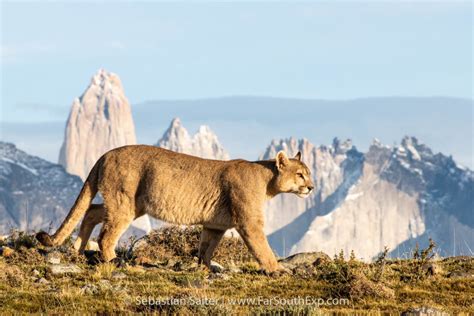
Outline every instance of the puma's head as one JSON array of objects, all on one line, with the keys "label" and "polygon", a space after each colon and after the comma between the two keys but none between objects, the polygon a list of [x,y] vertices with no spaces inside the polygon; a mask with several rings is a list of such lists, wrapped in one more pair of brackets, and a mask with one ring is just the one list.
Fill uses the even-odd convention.
[{"label": "puma's head", "polygon": [[301,154],[299,151],[294,158],[288,158],[284,151],[280,151],[276,156],[276,166],[278,173],[275,180],[276,189],[280,192],[293,193],[301,197],[306,197],[310,194],[314,187],[309,168],[301,161]]}]

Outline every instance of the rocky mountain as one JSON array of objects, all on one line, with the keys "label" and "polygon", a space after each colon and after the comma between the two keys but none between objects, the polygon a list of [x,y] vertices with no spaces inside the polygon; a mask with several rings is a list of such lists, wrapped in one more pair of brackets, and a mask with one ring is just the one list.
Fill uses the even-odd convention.
[{"label": "rocky mountain", "polygon": [[391,256],[407,256],[417,242],[424,246],[430,237],[437,241],[440,255],[472,255],[474,247],[474,208],[473,204],[474,182],[473,172],[455,163],[452,158],[439,153],[435,154],[426,146],[413,137],[405,137],[399,146],[391,147],[385,146],[375,139],[367,153],[359,152],[349,140],[342,142],[335,138],[331,146],[315,147],[306,140],[289,139],[272,142],[261,158],[272,158],[278,150],[285,149],[292,155],[299,151],[303,152],[303,158],[312,171],[316,187],[315,193],[305,201],[289,195],[282,195],[269,202],[266,212],[266,228],[271,245],[281,256],[306,251],[320,250],[332,255],[343,249],[347,255],[352,249],[360,257],[369,260],[375,256],[386,246],[391,249]]},{"label": "rocky mountain", "polygon": [[64,219],[75,200],[82,186],[82,182],[79,177],[68,174],[61,166],[27,154],[10,143],[0,142],[0,234],[8,234],[12,228],[23,230],[47,230],[51,227],[56,229]]},{"label": "rocky mountain", "polygon": [[212,159],[225,160],[229,160],[229,155],[220,143],[217,137],[209,127],[204,125],[200,126],[198,132],[191,136],[183,126],[179,118],[174,118],[169,127],[165,132],[161,139],[156,144],[156,146],[168,149],[177,152],[184,153],[204,158]]},{"label": "rocky mountain", "polygon": [[108,150],[125,145],[136,144],[135,130],[130,106],[123,89],[120,79],[116,74],[101,69],[93,76],[90,84],[81,97],[74,99],[66,125],[63,142],[59,157],[59,163],[64,166],[67,172],[80,176],[84,180],[97,159]]}]

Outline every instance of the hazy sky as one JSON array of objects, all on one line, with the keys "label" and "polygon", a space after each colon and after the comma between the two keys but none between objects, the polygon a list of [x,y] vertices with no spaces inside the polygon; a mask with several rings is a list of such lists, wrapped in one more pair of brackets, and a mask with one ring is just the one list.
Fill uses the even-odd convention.
[{"label": "hazy sky", "polygon": [[[136,103],[152,99],[174,99],[212,97],[230,95],[256,95],[340,99],[375,96],[439,96],[472,97],[472,6],[470,2],[412,2],[396,1],[386,2],[338,1],[305,3],[277,2],[187,2],[171,3],[50,2],[42,1],[17,3],[1,1],[2,121],[46,121],[56,114],[67,112],[74,97],[81,94],[98,68],[103,67],[120,75],[130,102]],[[36,115],[26,115],[33,109],[37,109]]]}]

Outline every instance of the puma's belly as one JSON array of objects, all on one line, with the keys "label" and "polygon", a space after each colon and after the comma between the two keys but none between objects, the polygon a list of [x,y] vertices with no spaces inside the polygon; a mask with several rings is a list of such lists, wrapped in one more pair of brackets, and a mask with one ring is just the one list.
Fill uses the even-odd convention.
[{"label": "puma's belly", "polygon": [[170,223],[187,225],[211,223],[221,226],[227,226],[231,224],[230,212],[223,208],[219,200],[219,195],[210,193],[206,194],[192,195],[170,194],[169,192],[161,191],[154,194],[149,194],[141,196],[137,199],[137,206],[146,213],[153,217]]}]

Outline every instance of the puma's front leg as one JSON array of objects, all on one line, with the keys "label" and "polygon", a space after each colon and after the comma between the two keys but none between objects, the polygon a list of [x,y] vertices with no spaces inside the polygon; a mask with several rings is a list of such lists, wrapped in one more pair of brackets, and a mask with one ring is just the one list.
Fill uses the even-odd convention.
[{"label": "puma's front leg", "polygon": [[261,266],[266,272],[274,272],[280,268],[273,252],[270,246],[264,233],[263,226],[263,221],[256,219],[248,219],[245,223],[240,224],[237,228],[240,235],[249,249]]}]

